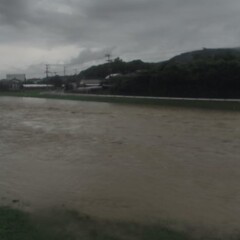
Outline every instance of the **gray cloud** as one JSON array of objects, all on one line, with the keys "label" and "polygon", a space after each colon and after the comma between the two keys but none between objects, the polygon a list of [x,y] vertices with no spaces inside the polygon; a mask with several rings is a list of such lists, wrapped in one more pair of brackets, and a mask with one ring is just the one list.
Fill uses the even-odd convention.
[{"label": "gray cloud", "polygon": [[80,53],[77,57],[71,59],[67,64],[68,65],[80,65],[91,62],[99,60],[103,60],[105,58],[106,54],[112,54],[114,48],[106,48],[104,49],[96,50],[86,49],[81,52]]},{"label": "gray cloud", "polygon": [[[84,64],[99,59],[101,54],[114,47],[116,54],[125,59],[141,58],[150,61],[164,60],[182,51],[196,49],[204,47],[226,47],[239,46],[240,29],[238,25],[240,5],[239,0],[232,0],[226,1],[220,0],[120,0],[37,0],[0,0],[0,28],[1,32],[0,43],[0,48],[9,48],[9,57],[1,60],[3,64],[5,59],[9,65],[13,62],[14,54],[12,48],[36,48],[34,62],[38,58],[40,62],[46,61],[46,51],[49,51],[49,58],[53,61],[60,61],[75,64]],[[67,54],[65,50],[61,52],[61,47],[65,48],[67,45],[77,50],[73,53]],[[31,62],[31,54],[28,54],[29,66]],[[55,54],[57,48],[60,54]]]},{"label": "gray cloud", "polygon": [[28,1],[30,0],[10,0],[12,1],[5,0],[1,0],[0,3],[0,14],[1,26],[2,24],[18,26],[28,15],[29,10],[28,7],[30,2]]}]

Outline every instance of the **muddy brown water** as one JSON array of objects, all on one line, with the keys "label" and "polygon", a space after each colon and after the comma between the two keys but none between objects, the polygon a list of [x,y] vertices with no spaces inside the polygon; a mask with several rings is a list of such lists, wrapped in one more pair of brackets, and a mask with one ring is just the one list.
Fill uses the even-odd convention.
[{"label": "muddy brown water", "polygon": [[22,98],[0,97],[0,200],[3,205],[15,199],[27,208],[34,209],[49,207],[58,207],[63,206],[96,216],[112,219],[143,221],[169,221],[194,226],[202,226],[229,231],[240,231],[240,113],[236,112],[200,110],[133,105],[128,105]]}]

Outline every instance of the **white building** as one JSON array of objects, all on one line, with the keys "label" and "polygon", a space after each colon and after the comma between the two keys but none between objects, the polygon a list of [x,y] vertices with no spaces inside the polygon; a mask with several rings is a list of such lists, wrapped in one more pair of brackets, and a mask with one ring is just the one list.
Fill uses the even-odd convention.
[{"label": "white building", "polygon": [[6,77],[7,80],[18,80],[24,82],[26,79],[26,75],[24,74],[7,74]]},{"label": "white building", "polygon": [[102,82],[102,80],[100,79],[82,79],[80,82],[80,86],[90,87],[93,86],[100,86]]}]

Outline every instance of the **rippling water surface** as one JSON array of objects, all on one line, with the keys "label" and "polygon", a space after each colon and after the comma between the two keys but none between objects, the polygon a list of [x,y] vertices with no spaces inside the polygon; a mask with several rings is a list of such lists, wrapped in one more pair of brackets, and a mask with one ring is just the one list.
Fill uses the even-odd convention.
[{"label": "rippling water surface", "polygon": [[240,113],[223,111],[212,111],[130,105],[35,99],[0,97],[0,201],[4,204],[17,198],[23,206],[32,209],[63,206],[100,217],[115,219],[146,221],[168,220],[186,224],[240,230]]}]

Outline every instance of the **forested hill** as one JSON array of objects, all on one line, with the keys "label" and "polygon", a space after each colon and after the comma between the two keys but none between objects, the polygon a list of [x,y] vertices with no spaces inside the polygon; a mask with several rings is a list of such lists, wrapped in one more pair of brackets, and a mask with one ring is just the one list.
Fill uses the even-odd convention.
[{"label": "forested hill", "polygon": [[[140,60],[138,60],[126,63],[119,59],[116,59],[112,64],[104,64],[90,68],[80,73],[80,75],[89,78],[104,78],[110,71],[113,73],[121,73],[125,75],[112,79],[108,82],[112,85],[111,93],[118,94],[135,95],[156,96],[179,97],[192,97],[223,98],[240,98],[240,48],[232,48],[230,49],[206,49],[184,53],[177,56],[167,61],[158,63],[145,63]],[[145,70],[143,71],[136,71],[138,70]]]},{"label": "forested hill", "polygon": [[231,48],[213,49],[209,49],[203,48],[205,49],[189,52],[187,52],[174,57],[171,59],[170,60],[171,62],[180,63],[190,63],[192,62],[202,60],[200,61],[207,60],[212,60],[225,59],[225,60],[237,58],[240,59],[240,48]]},{"label": "forested hill", "polygon": [[114,73],[128,74],[140,70],[149,70],[154,67],[152,66],[158,65],[154,63],[146,63],[140,60],[134,60],[129,62],[125,62],[119,58],[114,59],[110,64],[108,63],[102,64],[97,66],[93,66],[81,72],[79,75],[82,78],[89,79],[93,79],[98,78],[103,79],[108,75]]}]

